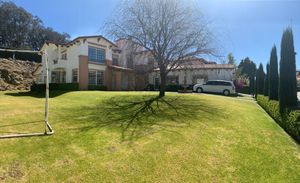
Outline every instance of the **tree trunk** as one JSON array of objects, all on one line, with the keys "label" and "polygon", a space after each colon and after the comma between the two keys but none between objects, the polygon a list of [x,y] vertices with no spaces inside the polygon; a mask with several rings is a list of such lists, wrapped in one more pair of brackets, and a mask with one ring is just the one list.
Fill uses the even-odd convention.
[{"label": "tree trunk", "polygon": [[161,79],[160,87],[159,98],[161,98],[165,96],[166,82],[166,75],[164,71],[161,71],[160,75]]}]

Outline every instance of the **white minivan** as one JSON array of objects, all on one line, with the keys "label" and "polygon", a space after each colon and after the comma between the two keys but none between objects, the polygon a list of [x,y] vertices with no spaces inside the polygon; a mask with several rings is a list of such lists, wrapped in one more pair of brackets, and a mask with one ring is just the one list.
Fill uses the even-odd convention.
[{"label": "white minivan", "polygon": [[236,94],[236,92],[234,84],[232,81],[218,80],[210,80],[206,82],[208,83],[202,84],[198,84],[194,85],[193,90],[195,92],[200,93],[204,92],[213,93],[220,93],[227,96],[232,94]]}]

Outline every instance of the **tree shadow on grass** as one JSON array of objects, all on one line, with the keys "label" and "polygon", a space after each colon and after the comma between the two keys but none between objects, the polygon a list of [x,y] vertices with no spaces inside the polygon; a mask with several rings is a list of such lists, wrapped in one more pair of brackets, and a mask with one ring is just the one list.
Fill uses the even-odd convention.
[{"label": "tree shadow on grass", "polygon": [[157,132],[162,130],[178,133],[177,128],[185,128],[190,126],[192,122],[199,121],[199,115],[203,119],[207,118],[208,119],[213,115],[222,115],[222,111],[219,109],[213,106],[190,97],[176,96],[169,96],[161,98],[150,96],[135,96],[134,98],[125,96],[114,96],[103,101],[93,109],[91,108],[81,108],[80,112],[90,110],[89,117],[83,119],[87,122],[89,121],[93,123],[81,128],[82,131],[94,128],[109,127],[118,127],[121,131],[121,137],[122,141],[131,141]]}]

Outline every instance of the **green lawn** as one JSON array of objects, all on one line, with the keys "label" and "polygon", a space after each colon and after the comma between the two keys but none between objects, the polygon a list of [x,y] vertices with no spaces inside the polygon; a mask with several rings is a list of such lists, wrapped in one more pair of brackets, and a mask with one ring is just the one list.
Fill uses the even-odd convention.
[{"label": "green lawn", "polygon": [[[0,140],[0,182],[138,182],[300,182],[300,148],[255,102],[243,97],[238,98],[209,95],[167,93],[166,102],[157,103],[151,104],[155,113],[151,115],[150,109],[140,114],[136,120],[131,121],[133,112],[142,105],[136,105],[129,109],[123,106],[129,101],[139,101],[153,97],[158,93],[144,92],[70,92],[68,93],[57,93],[50,100],[50,115],[49,120],[55,131],[54,136],[11,139]],[[0,134],[15,132],[38,132],[43,131],[44,99],[37,96],[31,96],[26,93],[8,92],[0,92]],[[122,109],[117,105],[123,105]]]}]

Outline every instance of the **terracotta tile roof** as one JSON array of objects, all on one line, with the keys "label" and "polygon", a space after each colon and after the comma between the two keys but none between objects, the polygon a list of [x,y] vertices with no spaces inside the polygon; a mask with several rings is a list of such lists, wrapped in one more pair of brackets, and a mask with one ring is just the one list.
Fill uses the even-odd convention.
[{"label": "terracotta tile roof", "polygon": [[217,63],[212,61],[208,61],[203,58],[187,58],[187,61],[184,63],[182,64],[187,65],[196,65],[211,64],[217,64]]},{"label": "terracotta tile roof", "polygon": [[[235,66],[231,64],[204,64],[202,65],[194,65],[190,67],[187,68],[196,69],[235,69]],[[184,69],[184,67],[180,66],[182,67],[177,68],[180,69]]]},{"label": "terracotta tile roof", "polygon": [[[190,65],[186,66],[182,65],[175,69],[175,70],[192,69],[235,69],[235,66],[231,64],[200,64],[196,65]],[[156,68],[155,71],[159,71],[159,68]]]},{"label": "terracotta tile roof", "polygon": [[113,65],[109,65],[107,66],[109,69],[121,71],[125,71],[134,72],[134,70],[129,68],[122,67]]},{"label": "terracotta tile roof", "polygon": [[74,43],[80,39],[94,38],[98,38],[103,39],[108,42],[115,47],[118,48],[118,46],[106,38],[100,35],[95,35],[91,36],[80,36],[74,39],[73,40],[66,43],[62,43],[51,41],[47,41],[44,43],[49,44],[49,43],[52,44],[64,46],[69,46]]}]

